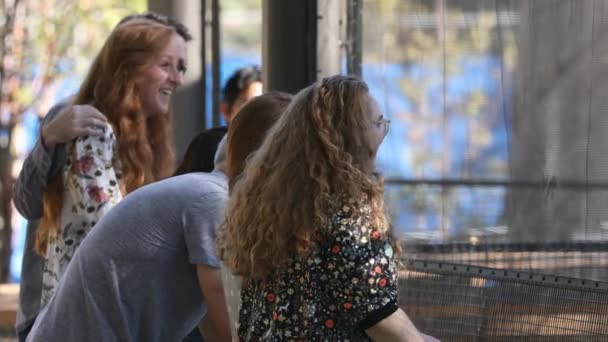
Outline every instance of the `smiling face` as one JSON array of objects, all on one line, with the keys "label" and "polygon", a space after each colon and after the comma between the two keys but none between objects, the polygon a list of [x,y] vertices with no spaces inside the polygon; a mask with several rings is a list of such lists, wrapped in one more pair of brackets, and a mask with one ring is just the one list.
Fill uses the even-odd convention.
[{"label": "smiling face", "polygon": [[157,56],[153,57],[149,63],[143,68],[135,83],[141,103],[142,109],[146,116],[159,115],[168,113],[172,96],[176,88],[182,85],[184,81],[184,74],[186,70],[187,60],[187,53],[186,42],[178,34],[174,33],[165,47]]}]

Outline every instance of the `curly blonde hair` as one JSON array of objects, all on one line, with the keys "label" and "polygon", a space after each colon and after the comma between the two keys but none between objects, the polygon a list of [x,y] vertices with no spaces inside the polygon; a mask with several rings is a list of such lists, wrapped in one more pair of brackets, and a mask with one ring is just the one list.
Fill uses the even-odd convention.
[{"label": "curly blonde hair", "polygon": [[[114,29],[94,61],[72,104],[91,104],[105,115],[114,129],[117,141],[117,152],[122,174],[121,191],[126,194],[144,185],[170,176],[174,168],[174,153],[172,137],[171,113],[146,116],[142,111],[135,80],[142,71],[165,47],[174,34],[179,34],[173,26],[156,21],[138,18],[120,24]],[[48,242],[61,232],[60,219],[64,193],[63,175],[59,174],[50,181],[43,197],[43,217],[37,232],[36,249],[39,254],[45,255]]]},{"label": "curly blonde hair", "polygon": [[372,109],[372,99],[364,82],[354,78],[342,76],[333,76],[318,82],[298,93],[260,147],[249,160],[247,166],[231,190],[231,195],[227,206],[225,222],[218,241],[219,253],[224,262],[235,273],[250,279],[261,278],[284,267],[290,258],[298,255],[305,256],[311,251],[315,230],[328,228],[331,214],[340,203],[336,198],[344,196],[355,199],[367,198],[372,209],[373,227],[383,233],[388,231],[387,220],[384,210],[382,181],[373,174],[375,153],[369,131],[372,124],[369,113]]}]

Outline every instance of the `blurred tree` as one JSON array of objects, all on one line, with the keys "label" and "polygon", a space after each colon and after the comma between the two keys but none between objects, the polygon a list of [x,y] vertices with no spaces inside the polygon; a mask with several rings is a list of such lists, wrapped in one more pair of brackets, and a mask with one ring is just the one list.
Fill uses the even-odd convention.
[{"label": "blurred tree", "polygon": [[[408,149],[410,153],[401,155],[407,159],[409,174],[399,174],[398,178],[421,179],[438,179],[505,178],[507,171],[507,154],[503,149],[496,158],[489,150],[507,142],[496,142],[497,137],[492,131],[503,124],[500,90],[503,85],[501,67],[507,76],[513,70],[516,58],[514,35],[511,27],[500,27],[500,14],[514,12],[518,9],[499,0],[409,0],[405,1],[393,0],[377,1],[369,0],[364,2],[364,21],[363,40],[365,65],[399,66],[401,71],[399,77],[386,73],[384,83],[394,78],[402,94],[385,94],[384,110],[398,124],[405,128],[401,137],[386,141],[398,144],[396,149]],[[454,227],[456,221],[465,224],[484,222],[490,226],[498,222],[486,222],[490,216],[480,211],[459,212],[460,192],[445,188],[438,194],[429,195],[426,186],[404,186],[400,193],[403,198],[415,197],[409,206],[398,209],[419,217],[416,222],[433,221],[440,226],[419,223],[414,227],[398,227],[406,230],[439,229],[443,238],[449,238],[448,232],[469,227]],[[473,80],[471,68],[478,68],[477,72],[485,76]],[[402,97],[407,105],[402,105],[390,98]],[[454,216],[469,215],[467,219],[454,220]],[[396,91],[386,86],[383,92]]]},{"label": "blurred tree", "polygon": [[146,0],[47,0],[43,1],[31,0],[0,0],[0,184],[0,281],[6,281],[9,269],[12,233],[11,222],[12,207],[11,202],[13,180],[18,171],[14,166],[15,152],[14,130],[20,125],[24,112],[31,111],[42,117],[54,103],[56,94],[58,90],[57,81],[61,79],[80,79],[86,71],[87,67],[114,25],[126,14],[146,10]]},{"label": "blurred tree", "polygon": [[222,49],[226,49],[234,51],[257,53],[261,53],[262,31],[262,0],[223,0],[220,2],[221,10],[221,33]]}]

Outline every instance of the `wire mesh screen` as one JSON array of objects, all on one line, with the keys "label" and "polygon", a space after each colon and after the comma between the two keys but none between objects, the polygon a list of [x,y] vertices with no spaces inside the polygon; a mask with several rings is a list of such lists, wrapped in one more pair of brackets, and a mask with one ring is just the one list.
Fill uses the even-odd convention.
[{"label": "wire mesh screen", "polygon": [[476,266],[531,272],[608,282],[608,242],[568,242],[566,243],[499,243],[472,245],[467,243],[425,244],[405,245],[404,249],[406,260],[424,260],[440,262],[458,263]]},{"label": "wire mesh screen", "polygon": [[428,261],[410,261],[407,270],[401,277],[400,303],[421,331],[447,341],[608,341],[608,283],[530,273]]},{"label": "wire mesh screen", "polygon": [[401,276],[401,303],[419,329],[447,341],[608,341],[608,151],[608,35],[608,0],[363,0],[363,75],[385,116],[392,120],[391,129],[378,154],[378,165],[386,177],[386,198],[395,230],[406,242],[404,257],[409,267]]},{"label": "wire mesh screen", "polygon": [[387,179],[387,196],[396,230],[409,240],[418,239],[428,242],[467,241],[472,243],[495,242],[550,242],[608,240],[608,119],[607,110],[608,77],[608,2],[603,0],[417,0],[385,1],[365,0],[363,8],[363,76],[387,117],[393,120],[390,132],[379,153],[378,162]]}]

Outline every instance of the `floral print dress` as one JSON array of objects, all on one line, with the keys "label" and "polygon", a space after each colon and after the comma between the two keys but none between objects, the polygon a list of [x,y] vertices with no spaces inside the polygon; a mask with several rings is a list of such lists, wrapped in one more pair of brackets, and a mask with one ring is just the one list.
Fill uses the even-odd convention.
[{"label": "floral print dress", "polygon": [[61,231],[57,237],[49,241],[47,248],[45,263],[43,273],[43,281],[41,301],[42,307],[46,305],[53,295],[60,280],[75,252],[82,241],[100,218],[122,199],[119,183],[120,177],[120,167],[116,152],[116,140],[112,127],[108,125],[100,136],[88,136],[78,138],[72,143],[67,146],[69,159],[62,171],[63,182],[65,189],[60,221]]},{"label": "floral print dress", "polygon": [[382,234],[371,227],[371,208],[350,199],[333,216],[330,226],[315,233],[316,244],[311,254],[306,258],[294,257],[284,271],[278,272],[263,280],[250,281],[243,284],[238,331],[239,341],[371,341],[364,331],[398,310],[397,297],[398,280],[392,246]]}]

